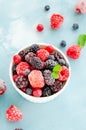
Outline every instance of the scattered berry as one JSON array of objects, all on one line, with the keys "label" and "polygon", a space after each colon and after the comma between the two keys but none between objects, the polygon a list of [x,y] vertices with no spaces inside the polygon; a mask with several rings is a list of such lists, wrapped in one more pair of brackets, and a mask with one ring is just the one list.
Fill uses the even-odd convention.
[{"label": "scattered berry", "polygon": [[24,72],[25,76],[27,76],[30,72],[29,68],[28,70],[27,68]]},{"label": "scattered berry", "polygon": [[32,95],[32,89],[31,88],[27,88],[26,90],[26,94],[31,95]]},{"label": "scattered berry", "polygon": [[32,52],[30,52],[25,56],[25,60],[30,64],[31,63],[31,59],[36,56],[36,54]]},{"label": "scattered berry", "polygon": [[44,7],[45,11],[49,11],[50,10],[50,6],[48,5],[47,5]]},{"label": "scattered berry", "polygon": [[37,70],[32,70],[28,76],[29,81],[32,87],[35,88],[40,88],[44,87],[45,84],[44,79],[44,78],[41,71]]},{"label": "scattered berry", "polygon": [[50,53],[52,53],[54,50],[53,46],[49,45],[47,45],[45,49],[46,50]]},{"label": "scattered berry", "polygon": [[43,68],[43,64],[39,57],[34,57],[31,59],[31,63],[32,67],[36,68],[37,69],[42,69]]},{"label": "scattered berry", "polygon": [[49,59],[47,60],[46,61],[46,68],[52,70],[50,69],[54,69],[52,68],[58,64],[56,61]]},{"label": "scattered berry", "polygon": [[50,55],[49,55],[48,59],[55,60],[55,56],[52,54]]},{"label": "scattered berry", "polygon": [[77,30],[79,27],[80,26],[76,23],[75,22],[72,26],[73,30]]},{"label": "scattered berry", "polygon": [[55,93],[62,89],[63,85],[62,87],[62,82],[58,80],[57,79],[51,87],[52,92]]},{"label": "scattered berry", "polygon": [[40,48],[38,44],[34,44],[30,46],[29,51],[35,53],[40,49]]},{"label": "scattered berry", "polygon": [[58,29],[62,24],[64,20],[63,16],[62,16],[59,14],[53,14],[50,19],[51,24],[51,28],[54,29]]},{"label": "scattered berry", "polygon": [[29,83],[27,78],[23,76],[18,76],[15,82],[18,88],[20,88],[27,87]]},{"label": "scattered berry", "polygon": [[14,55],[13,57],[13,61],[15,64],[19,64],[21,61],[21,56],[17,54],[18,55]]},{"label": "scattered berry", "polygon": [[66,55],[73,59],[78,59],[80,56],[81,49],[79,45],[73,45],[69,47],[66,52],[68,54]]},{"label": "scattered berry", "polygon": [[52,94],[51,88],[47,86],[46,85],[43,89],[43,91],[42,96],[45,97],[51,96]]},{"label": "scattered berry", "polygon": [[0,95],[3,95],[5,93],[6,89],[6,84],[1,78],[0,81]]},{"label": "scattered berry", "polygon": [[42,95],[42,90],[38,88],[34,90],[33,91],[33,96],[37,97],[41,97]]},{"label": "scattered berry", "polygon": [[42,32],[44,30],[44,26],[42,24],[38,24],[36,28],[39,32]]},{"label": "scattered berry", "polygon": [[66,66],[62,66],[62,68],[59,72],[58,74],[59,76],[58,80],[61,81],[66,81],[68,79],[69,75],[69,70]]},{"label": "scattered berry", "polygon": [[26,62],[21,62],[17,65],[16,70],[18,75],[23,75],[24,76],[25,75],[24,71],[27,69],[30,69],[30,67],[28,63]]},{"label": "scattered berry", "polygon": [[21,112],[16,106],[12,105],[6,110],[6,119],[10,121],[18,121],[22,119],[22,113]]},{"label": "scattered berry", "polygon": [[15,82],[18,76],[19,75],[15,74],[13,76],[14,83]]},{"label": "scattered berry", "polygon": [[55,80],[52,76],[52,72],[49,70],[44,70],[43,74],[45,81],[46,84],[50,86],[52,86],[54,84]]},{"label": "scattered berry", "polygon": [[25,50],[23,50],[18,53],[21,57],[24,62],[25,60],[25,55],[28,53],[29,49]]},{"label": "scattered berry", "polygon": [[49,52],[48,51],[44,49],[39,49],[41,50],[38,50],[36,54],[37,56],[38,57],[43,61],[47,60],[49,56]]},{"label": "scattered berry", "polygon": [[62,40],[60,44],[61,47],[65,47],[66,45],[66,41]]}]

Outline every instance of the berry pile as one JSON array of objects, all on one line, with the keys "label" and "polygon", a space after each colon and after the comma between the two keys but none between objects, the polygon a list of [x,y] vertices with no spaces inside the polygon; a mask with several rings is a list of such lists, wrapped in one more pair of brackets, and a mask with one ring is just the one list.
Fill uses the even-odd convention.
[{"label": "berry pile", "polygon": [[17,54],[13,56],[13,64],[12,68],[13,80],[15,83],[18,89],[20,89],[20,90],[28,95],[34,96],[37,97],[43,97],[50,96],[59,91],[63,88],[65,83],[67,80],[69,76],[69,70],[68,65],[62,54],[54,49],[51,45],[44,45],[32,44],[31,46],[21,51]]}]

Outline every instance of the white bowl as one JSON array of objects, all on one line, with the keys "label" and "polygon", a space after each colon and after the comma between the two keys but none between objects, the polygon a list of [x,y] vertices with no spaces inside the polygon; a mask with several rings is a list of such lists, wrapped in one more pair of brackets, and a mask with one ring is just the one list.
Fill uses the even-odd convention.
[{"label": "white bowl", "polygon": [[[69,72],[70,74],[67,81],[66,82],[64,86],[61,90],[54,94],[50,96],[46,97],[36,97],[28,95],[27,94],[23,92],[18,88],[17,87],[13,80],[12,71],[13,60],[11,60],[10,67],[10,71],[9,72],[11,81],[16,91],[23,97],[29,101],[33,102],[34,103],[44,103],[52,100],[56,97],[58,97],[58,95],[59,95],[63,92],[67,85],[68,85],[71,73],[70,65],[68,60],[66,56],[61,52],[63,51],[61,51],[57,48],[54,46],[53,46],[55,50],[59,51],[63,56],[66,62],[68,63],[69,67]],[[31,44],[23,48],[16,53],[17,54],[22,50],[26,48],[27,48],[33,44]],[[42,43],[38,43],[36,44],[47,46],[45,45],[49,45],[50,44]]]}]

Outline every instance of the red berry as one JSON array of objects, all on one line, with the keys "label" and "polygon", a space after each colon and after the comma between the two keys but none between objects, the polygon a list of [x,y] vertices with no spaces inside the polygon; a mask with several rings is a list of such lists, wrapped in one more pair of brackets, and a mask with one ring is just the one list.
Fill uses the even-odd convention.
[{"label": "red berry", "polygon": [[21,62],[21,56],[17,54],[18,55],[14,55],[13,57],[13,61],[16,65],[17,64]]},{"label": "red berry", "polygon": [[32,70],[28,76],[29,81],[32,87],[35,88],[40,88],[44,87],[45,82],[44,84],[44,78],[41,71],[37,70]]},{"label": "red berry", "polygon": [[5,93],[6,89],[6,84],[1,78],[0,81],[0,95],[3,95]]},{"label": "red berry", "polygon": [[55,50],[54,49],[51,45],[47,45],[49,46],[46,46],[45,50],[46,50],[50,53],[51,53]]},{"label": "red berry", "polygon": [[21,112],[16,106],[12,105],[6,110],[6,119],[10,121],[18,121],[22,119],[22,113]]},{"label": "red berry", "polygon": [[43,31],[44,30],[44,26],[42,24],[38,24],[36,28],[39,32]]},{"label": "red berry", "polygon": [[37,57],[38,57],[43,61],[47,60],[49,56],[49,52],[48,51],[44,49],[41,49],[36,52]]},{"label": "red berry", "polygon": [[19,75],[15,74],[13,76],[14,83],[15,82],[18,76]]},{"label": "red berry", "polygon": [[59,76],[58,80],[62,81],[66,81],[68,79],[69,75],[69,70],[66,66],[62,66],[62,68],[58,74]]},{"label": "red berry", "polygon": [[73,45],[69,47],[66,52],[68,54],[66,55],[73,59],[78,59],[80,56],[81,49],[79,45]]},{"label": "red berry", "polygon": [[41,97],[42,95],[42,90],[38,88],[34,90],[33,91],[33,96],[37,97]]},{"label": "red berry", "polygon": [[25,76],[25,71],[26,69],[30,69],[30,67],[28,63],[26,62],[21,62],[17,65],[16,70],[16,71],[18,75],[21,75]]},{"label": "red berry", "polygon": [[51,24],[51,28],[54,29],[58,29],[62,24],[64,20],[63,16],[62,16],[59,14],[53,14],[50,19]]},{"label": "red berry", "polygon": [[24,87],[20,89],[24,92],[26,92],[26,89],[28,88]]}]

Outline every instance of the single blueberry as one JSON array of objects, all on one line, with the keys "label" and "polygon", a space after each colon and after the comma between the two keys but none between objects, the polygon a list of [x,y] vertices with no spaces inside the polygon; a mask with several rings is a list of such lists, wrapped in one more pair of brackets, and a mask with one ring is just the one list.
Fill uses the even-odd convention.
[{"label": "single blueberry", "polygon": [[77,30],[79,27],[80,26],[76,23],[75,22],[72,26],[73,30]]},{"label": "single blueberry", "polygon": [[66,45],[66,41],[62,40],[60,44],[61,47],[65,47]]},{"label": "single blueberry", "polygon": [[46,12],[47,11],[50,10],[50,6],[48,5],[47,4],[44,8]]}]

